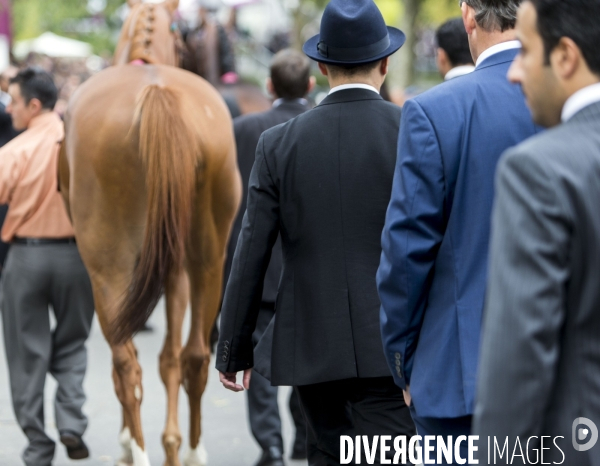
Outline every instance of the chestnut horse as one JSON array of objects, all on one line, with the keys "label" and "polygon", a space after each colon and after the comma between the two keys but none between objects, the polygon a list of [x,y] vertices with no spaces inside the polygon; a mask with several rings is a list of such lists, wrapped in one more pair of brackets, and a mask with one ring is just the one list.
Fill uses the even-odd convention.
[{"label": "chestnut horse", "polygon": [[[129,0],[131,11],[124,25],[115,56],[115,65],[97,74],[80,87],[71,99],[66,117],[66,133],[60,159],[60,187],[73,223],[80,253],[91,278],[99,323],[112,351],[114,386],[123,410],[123,429],[120,436],[124,451],[120,464],[149,466],[140,417],[142,395],[141,370],[131,337],[144,324],[163,292],[166,296],[167,334],[160,358],[160,375],[166,387],[168,401],[166,426],[162,438],[168,466],[180,465],[178,455],[181,439],[177,415],[178,394],[181,383],[189,397],[190,418],[189,451],[184,460],[185,466],[204,464],[203,452],[199,445],[201,430],[201,397],[206,386],[210,354],[208,340],[219,306],[226,246],[232,223],[240,203],[241,189],[231,120],[222,98],[206,81],[191,73],[178,69],[178,36],[171,17],[179,0],[168,0],[161,4],[145,4],[135,0]],[[186,345],[182,350],[182,321],[191,296],[191,329]]]}]

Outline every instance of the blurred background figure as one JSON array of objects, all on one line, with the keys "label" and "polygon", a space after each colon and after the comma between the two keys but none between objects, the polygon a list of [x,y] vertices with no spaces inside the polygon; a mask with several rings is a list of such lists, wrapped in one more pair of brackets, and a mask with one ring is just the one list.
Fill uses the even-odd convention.
[{"label": "blurred background figure", "polygon": [[215,86],[221,83],[230,84],[237,82],[234,51],[227,32],[217,19],[215,13],[221,5],[220,0],[199,0],[198,23],[196,27],[184,32],[184,40],[188,50],[184,54],[184,68],[201,76]]},{"label": "blurred background figure", "polygon": [[10,102],[10,97],[8,93],[8,89],[10,80],[18,73],[18,68],[14,66],[8,66],[0,75],[0,104],[4,105],[4,109]]},{"label": "blurred background figure", "polygon": [[[8,90],[10,80],[18,73],[18,67],[10,66],[0,74],[0,148],[20,133],[13,127],[11,116],[6,112],[6,108],[9,104],[11,100]],[[9,244],[0,240],[0,277],[9,248]],[[8,205],[0,205],[0,229],[4,222],[8,209]]]},{"label": "blurred background figure", "polygon": [[8,90],[10,79],[14,78],[18,72],[18,68],[14,66],[10,66],[0,74],[0,148],[15,137],[18,133],[13,127],[10,115],[6,112],[6,108],[9,104],[11,100]]},{"label": "blurred background figure", "polygon": [[437,51],[436,58],[437,67],[444,80],[449,80],[473,72],[475,67],[469,46],[468,36],[461,16],[447,21],[438,28],[436,32]]},{"label": "blurred background figure", "polygon": [[[228,277],[246,209],[248,185],[255,158],[256,148],[261,134],[268,129],[291,119],[310,109],[306,96],[314,88],[315,80],[310,73],[311,63],[305,55],[295,50],[285,49],[275,54],[270,67],[270,77],[267,81],[267,89],[275,100],[270,110],[239,117],[234,120],[234,127],[240,172],[242,177],[244,196],[232,232],[227,254],[226,275]],[[281,422],[277,398],[279,387],[273,386],[266,377],[255,371],[247,395],[249,422],[252,433],[262,450],[262,454],[255,466],[284,466],[283,455],[284,451],[281,428]],[[260,347],[267,349],[259,356],[267,370],[262,373],[270,372],[272,337],[272,329],[265,335],[266,331],[275,314],[275,303],[282,266],[281,240],[279,237],[273,249],[263,286],[262,299],[257,325],[252,337],[255,348],[264,334],[266,339]],[[291,454],[291,459],[306,459],[306,426],[296,392],[292,390],[289,401],[289,407],[295,424],[296,432]]]}]

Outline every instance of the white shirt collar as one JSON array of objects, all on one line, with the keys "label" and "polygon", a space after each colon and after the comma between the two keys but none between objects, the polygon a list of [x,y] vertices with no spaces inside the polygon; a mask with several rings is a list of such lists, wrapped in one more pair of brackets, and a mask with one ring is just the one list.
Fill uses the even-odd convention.
[{"label": "white shirt collar", "polygon": [[600,101],[600,83],[585,87],[573,94],[566,102],[562,110],[561,121],[565,122],[569,120],[577,113],[592,104]]},{"label": "white shirt collar", "polygon": [[353,84],[348,84],[340,85],[335,87],[330,90],[328,95],[332,95],[330,94],[343,90],[356,88],[361,89],[366,89],[374,92],[378,94],[379,94],[379,90],[378,92],[377,89],[372,86],[366,84],[356,83],[351,83]]},{"label": "white shirt collar", "polygon": [[448,71],[444,77],[444,80],[447,81],[470,73],[475,70],[475,66],[473,65],[461,65],[463,66],[458,66],[453,68],[449,71]]},{"label": "white shirt collar", "polygon": [[513,40],[505,42],[495,45],[482,52],[478,58],[476,64],[476,68],[485,60],[495,54],[508,50],[521,48],[521,43],[517,40]]}]

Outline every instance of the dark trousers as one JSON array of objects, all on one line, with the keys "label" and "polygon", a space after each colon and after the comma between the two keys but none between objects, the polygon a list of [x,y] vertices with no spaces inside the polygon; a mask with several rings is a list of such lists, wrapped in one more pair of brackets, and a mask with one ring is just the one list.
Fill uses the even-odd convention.
[{"label": "dark trousers", "polygon": [[[54,441],[45,433],[44,410],[44,386],[47,373],[51,373],[58,383],[55,399],[55,417],[58,430],[82,435],[87,426],[87,419],[81,410],[85,400],[83,385],[87,362],[85,343],[90,331],[94,308],[90,281],[75,244],[41,245],[37,246],[13,244],[9,252],[2,278],[3,298],[2,313],[4,338],[13,407],[17,421],[30,442],[23,453],[23,460],[27,466],[50,466],[54,453]],[[56,318],[56,327],[51,331],[49,307]]]},{"label": "dark trousers", "polygon": [[[408,409],[404,401],[402,391],[394,384],[392,376],[376,378],[356,379],[348,379],[296,387],[307,422],[307,451],[309,466],[327,466],[340,464],[340,436],[345,435],[350,436],[354,439],[356,435],[365,435],[372,439],[375,435],[407,436],[407,443],[416,431]],[[377,451],[375,464],[380,464],[380,455]],[[393,448],[388,458],[393,459]]]},{"label": "dark trousers", "polygon": [[[267,451],[272,447],[278,447],[282,453],[284,450],[282,437],[281,422],[278,404],[278,387],[271,386],[271,382],[257,372],[253,370],[250,388],[247,392],[248,412],[249,422],[252,434],[263,451]],[[289,407],[296,430],[296,443],[305,446],[306,442],[306,425],[296,393],[292,391],[289,400]],[[255,347],[274,316],[274,309],[272,305],[263,305],[258,316],[256,328],[253,334],[253,340]]]},{"label": "dark trousers", "polygon": [[[418,435],[422,437],[427,436],[441,436],[445,439],[451,435],[454,441],[460,435],[469,436],[471,431],[472,416],[467,416],[455,418],[429,418],[417,416],[415,411],[412,406],[410,410],[416,426]],[[462,460],[468,460],[468,443],[464,440],[460,445],[460,452]],[[433,441],[429,444],[435,447],[434,452],[430,455],[431,459],[437,458],[437,442]],[[446,462],[442,454],[442,462],[430,463],[442,465],[459,464],[455,462],[450,463]],[[454,453],[453,455],[454,462],[456,460]]]}]

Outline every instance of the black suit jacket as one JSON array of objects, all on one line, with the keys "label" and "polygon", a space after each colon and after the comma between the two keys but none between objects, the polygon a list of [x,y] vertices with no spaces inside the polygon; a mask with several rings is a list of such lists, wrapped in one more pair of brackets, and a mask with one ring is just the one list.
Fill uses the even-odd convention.
[{"label": "black suit jacket", "polygon": [[[264,131],[289,120],[308,110],[308,105],[299,101],[280,100],[278,105],[265,112],[245,115],[234,119],[234,131],[236,142],[238,163],[243,185],[243,196],[241,206],[233,226],[227,252],[228,252],[225,270],[225,287],[228,279],[234,254],[242,224],[243,216],[246,211],[248,184],[255,157],[257,145],[260,137]],[[282,257],[280,240],[278,239],[273,249],[270,263],[265,274],[262,301],[266,303],[274,304],[277,293],[277,289],[282,267]]]},{"label": "black suit jacket", "polygon": [[217,354],[217,370],[234,373],[254,366],[252,336],[260,306],[263,281],[273,246],[280,232],[282,240],[283,270],[276,302],[271,368],[273,385],[303,385],[356,377],[377,377],[390,375],[383,353],[379,323],[379,302],[375,280],[381,252],[380,240],[391,190],[401,109],[383,100],[377,93],[363,89],[348,89],[329,95],[318,107],[264,133],[259,142],[249,184],[248,203],[222,308],[221,331]]}]

